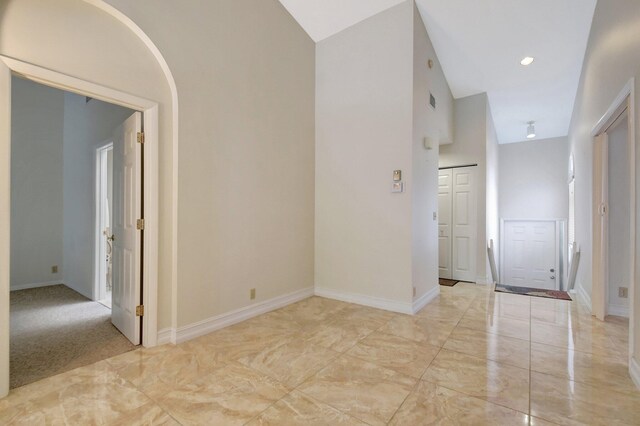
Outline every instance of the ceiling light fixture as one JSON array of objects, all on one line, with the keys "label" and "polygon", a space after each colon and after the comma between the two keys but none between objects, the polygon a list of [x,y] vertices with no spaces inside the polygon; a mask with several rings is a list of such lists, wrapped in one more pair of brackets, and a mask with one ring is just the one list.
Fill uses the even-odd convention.
[{"label": "ceiling light fixture", "polygon": [[527,66],[533,63],[534,62],[534,58],[533,57],[529,57],[527,56],[520,62],[523,66]]},{"label": "ceiling light fixture", "polygon": [[535,123],[534,121],[530,121],[526,124],[528,124],[527,131],[527,138],[530,139],[535,138],[536,136],[535,127]]}]

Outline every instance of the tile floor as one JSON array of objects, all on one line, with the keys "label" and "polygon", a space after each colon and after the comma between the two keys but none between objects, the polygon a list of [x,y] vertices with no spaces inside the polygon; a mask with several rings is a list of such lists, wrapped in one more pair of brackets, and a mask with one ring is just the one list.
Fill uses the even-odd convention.
[{"label": "tile floor", "polygon": [[0,424],[34,424],[305,425],[380,425],[467,424],[481,425],[618,424],[640,424],[640,394],[627,374],[627,322],[613,317],[603,324],[594,319],[577,303],[493,293],[484,287],[461,283],[452,288],[442,287],[440,297],[413,317],[315,297],[185,343],[131,352],[19,388],[0,402]]}]

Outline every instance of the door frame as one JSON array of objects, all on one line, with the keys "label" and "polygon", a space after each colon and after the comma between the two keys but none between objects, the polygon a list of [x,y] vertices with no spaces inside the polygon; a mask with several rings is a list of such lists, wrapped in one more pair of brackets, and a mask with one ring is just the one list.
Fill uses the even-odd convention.
[{"label": "door frame", "polygon": [[[556,250],[555,269],[557,277],[561,272],[562,282],[566,282],[567,275],[566,267],[568,264],[565,244],[561,244],[562,240],[566,241],[567,237],[567,232],[566,225],[567,219],[561,218],[541,219],[521,218],[500,218],[500,239],[499,256],[500,262],[499,269],[500,277],[505,277],[505,272],[504,267],[505,263],[504,259],[505,253],[504,246],[505,248],[505,222],[551,222],[555,223],[555,238]],[[560,286],[560,279],[556,279],[556,290],[559,290]],[[565,268],[561,270],[561,259],[565,259],[564,264]],[[504,284],[509,285],[509,283],[504,282],[498,284]],[[561,234],[563,234],[563,238],[561,240]]]},{"label": "door frame", "polygon": [[[145,177],[144,182],[145,230],[143,234],[143,298],[145,313],[142,318],[143,346],[150,347],[157,345],[158,285],[159,183],[159,107],[157,102],[143,98],[2,55],[0,61],[13,74],[47,86],[75,93],[142,112],[145,135],[145,152],[143,163]],[[4,236],[3,241],[0,246],[0,311],[4,311],[8,319],[9,301],[9,271],[10,199],[10,187],[8,179],[11,164],[10,157],[11,136],[10,79],[9,80],[6,95],[9,101],[9,109],[4,108],[5,102],[0,102],[0,167],[2,173],[0,177],[0,234]],[[8,379],[9,321],[0,321],[0,347],[8,348],[0,352],[0,370],[0,377]],[[0,383],[0,395],[5,387],[5,383]]]},{"label": "door frame", "polygon": [[[635,265],[636,251],[636,243],[635,239],[636,233],[636,160],[635,109],[635,78],[631,78],[626,84],[594,127],[591,133],[592,142],[591,147],[593,153],[596,138],[608,131],[611,126],[615,123],[626,107],[628,116],[628,125],[627,146],[629,162],[629,199],[630,205],[629,242],[630,252],[629,315],[629,366],[633,365],[632,361],[634,345],[634,312],[636,285],[636,269]],[[606,302],[609,289],[606,281],[600,285],[594,281],[592,287],[592,293],[598,292],[598,298],[591,294],[592,304],[596,298],[605,304],[604,309],[605,314],[607,309]],[[608,247],[604,247],[601,261],[608,263]],[[596,227],[594,212],[591,210],[591,217],[592,227]],[[591,196],[593,201],[595,195],[592,188]],[[592,248],[592,261],[595,265],[593,257],[593,245]],[[592,312],[598,311],[591,306]]]},{"label": "door frame", "polygon": [[98,301],[102,300],[102,280],[106,278],[103,268],[105,261],[106,251],[102,252],[102,231],[100,230],[102,221],[103,209],[103,201],[106,196],[104,185],[105,171],[103,167],[103,157],[106,151],[113,148],[113,141],[109,140],[102,143],[96,150],[96,166],[95,173],[96,177],[95,186],[95,207],[94,216],[95,222],[94,273],[94,300]]}]

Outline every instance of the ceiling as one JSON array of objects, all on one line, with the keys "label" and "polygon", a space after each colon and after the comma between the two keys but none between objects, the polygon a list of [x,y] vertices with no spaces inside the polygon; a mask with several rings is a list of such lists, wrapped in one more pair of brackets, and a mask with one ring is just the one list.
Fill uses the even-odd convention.
[{"label": "ceiling", "polygon": [[[536,121],[537,139],[567,136],[595,6],[596,0],[416,0],[420,11],[453,94],[457,98],[487,92],[500,144],[526,140],[527,121]],[[307,32],[314,41],[318,42],[378,13],[401,3],[406,0],[279,0]],[[526,56],[535,57],[534,63],[526,68],[519,63]]]},{"label": "ceiling", "polygon": [[325,39],[353,25],[405,1],[406,0],[279,0],[315,42]]}]

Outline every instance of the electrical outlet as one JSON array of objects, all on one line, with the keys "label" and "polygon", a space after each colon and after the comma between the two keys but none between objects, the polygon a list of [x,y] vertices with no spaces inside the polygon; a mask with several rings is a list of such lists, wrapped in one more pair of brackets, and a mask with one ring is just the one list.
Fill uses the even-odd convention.
[{"label": "electrical outlet", "polygon": [[51,272],[54,274],[58,273],[58,265],[55,265],[51,267]]},{"label": "electrical outlet", "polygon": [[628,298],[628,288],[626,287],[619,287],[618,296],[621,298]]},{"label": "electrical outlet", "polygon": [[250,299],[253,300],[256,298],[256,289],[254,288],[253,287],[250,291]]}]

